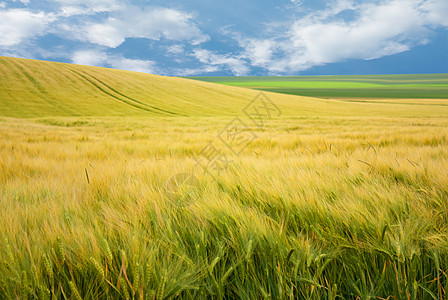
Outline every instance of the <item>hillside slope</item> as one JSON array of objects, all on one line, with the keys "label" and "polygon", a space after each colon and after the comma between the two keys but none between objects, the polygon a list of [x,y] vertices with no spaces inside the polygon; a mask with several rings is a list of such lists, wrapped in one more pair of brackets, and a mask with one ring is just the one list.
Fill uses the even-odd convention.
[{"label": "hillside slope", "polygon": [[[0,57],[0,117],[33,118],[56,116],[209,116],[224,116],[241,115],[243,109],[260,91],[239,87],[233,87],[181,78],[167,77],[127,71],[60,63],[5,57]],[[378,103],[349,103],[341,101],[320,99],[272,93],[266,92],[270,99],[275,102],[285,116],[308,116],[313,115],[358,116],[363,115],[378,116],[448,116],[448,106],[442,104],[438,106],[390,104]]]}]

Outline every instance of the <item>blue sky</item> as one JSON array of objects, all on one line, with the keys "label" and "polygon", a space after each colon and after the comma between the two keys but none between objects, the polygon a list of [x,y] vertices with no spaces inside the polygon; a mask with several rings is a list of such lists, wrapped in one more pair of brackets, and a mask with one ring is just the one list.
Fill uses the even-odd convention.
[{"label": "blue sky", "polygon": [[191,0],[187,1],[131,0],[24,0],[0,1],[0,55],[20,57],[107,67],[174,76],[205,75],[302,75],[357,74],[434,73],[448,73],[448,0],[377,0],[367,1],[337,0],[330,1],[312,0],[281,0],[275,1],[245,0]]}]

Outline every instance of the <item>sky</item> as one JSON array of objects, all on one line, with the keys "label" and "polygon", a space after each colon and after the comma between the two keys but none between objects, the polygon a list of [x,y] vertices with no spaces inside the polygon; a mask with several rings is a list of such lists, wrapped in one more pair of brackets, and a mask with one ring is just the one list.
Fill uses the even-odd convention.
[{"label": "sky", "polygon": [[448,73],[448,0],[334,0],[330,1],[314,0],[279,0],[275,1],[253,0],[164,0],[20,0],[0,1],[0,55],[114,68],[171,76],[194,76],[331,75]]}]

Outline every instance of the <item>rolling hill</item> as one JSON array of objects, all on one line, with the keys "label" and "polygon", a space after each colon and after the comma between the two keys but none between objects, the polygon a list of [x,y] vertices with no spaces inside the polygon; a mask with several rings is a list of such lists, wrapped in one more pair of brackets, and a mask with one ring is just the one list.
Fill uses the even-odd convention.
[{"label": "rolling hill", "polygon": [[[248,88],[228,86],[182,78],[167,77],[134,72],[86,66],[7,57],[0,57],[0,117],[26,118],[84,116],[162,116],[166,117],[183,116],[226,116],[239,115],[244,108],[259,92]],[[399,103],[350,102],[339,100],[322,99],[266,92],[270,99],[278,105],[285,116],[415,116],[448,116],[448,103],[436,103],[437,109],[424,103]]]},{"label": "rolling hill", "polygon": [[448,74],[410,74],[388,75],[335,75],[313,76],[274,76],[220,77],[188,77],[196,80],[250,88],[258,90],[295,95],[326,98],[381,98],[436,99],[448,99]]}]

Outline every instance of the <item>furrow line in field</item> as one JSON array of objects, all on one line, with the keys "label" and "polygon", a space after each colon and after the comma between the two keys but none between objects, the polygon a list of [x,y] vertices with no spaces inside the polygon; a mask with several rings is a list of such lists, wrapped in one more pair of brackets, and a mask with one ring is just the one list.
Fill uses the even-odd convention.
[{"label": "furrow line in field", "polygon": [[[170,115],[179,115],[179,114],[161,109],[144,103],[127,96],[119,92],[94,76],[82,71],[76,71],[70,68],[67,68],[93,85],[98,89],[104,93],[122,102],[140,109],[158,114],[162,113]],[[107,89],[111,91],[107,91]]]},{"label": "furrow line in field", "polygon": [[151,109],[144,107],[139,106],[141,105],[136,104],[121,98],[113,93],[108,91],[92,80],[88,78],[84,75],[70,68],[67,68],[67,69],[85,80],[85,81],[93,86],[101,92],[123,103],[148,112],[154,113],[158,113],[158,112]]},{"label": "furrow line in field", "polygon": [[29,73],[19,64],[15,62],[12,60],[8,61],[10,62],[3,61],[4,66],[8,66],[12,69],[14,69],[17,75],[17,78],[20,78],[22,81],[31,83],[34,88],[40,93],[39,98],[43,100],[49,104],[50,105],[59,109],[66,110],[66,108],[62,107],[59,103],[58,105],[58,100],[49,94],[36,79]]},{"label": "furrow line in field", "polygon": [[135,102],[141,105],[146,106],[153,109],[166,113],[171,114],[169,115],[186,116],[176,113],[163,109],[148,104],[135,99],[124,94],[118,91],[112,87],[102,81],[96,77],[92,75],[82,71],[79,71],[100,83],[115,93],[127,99]]}]

